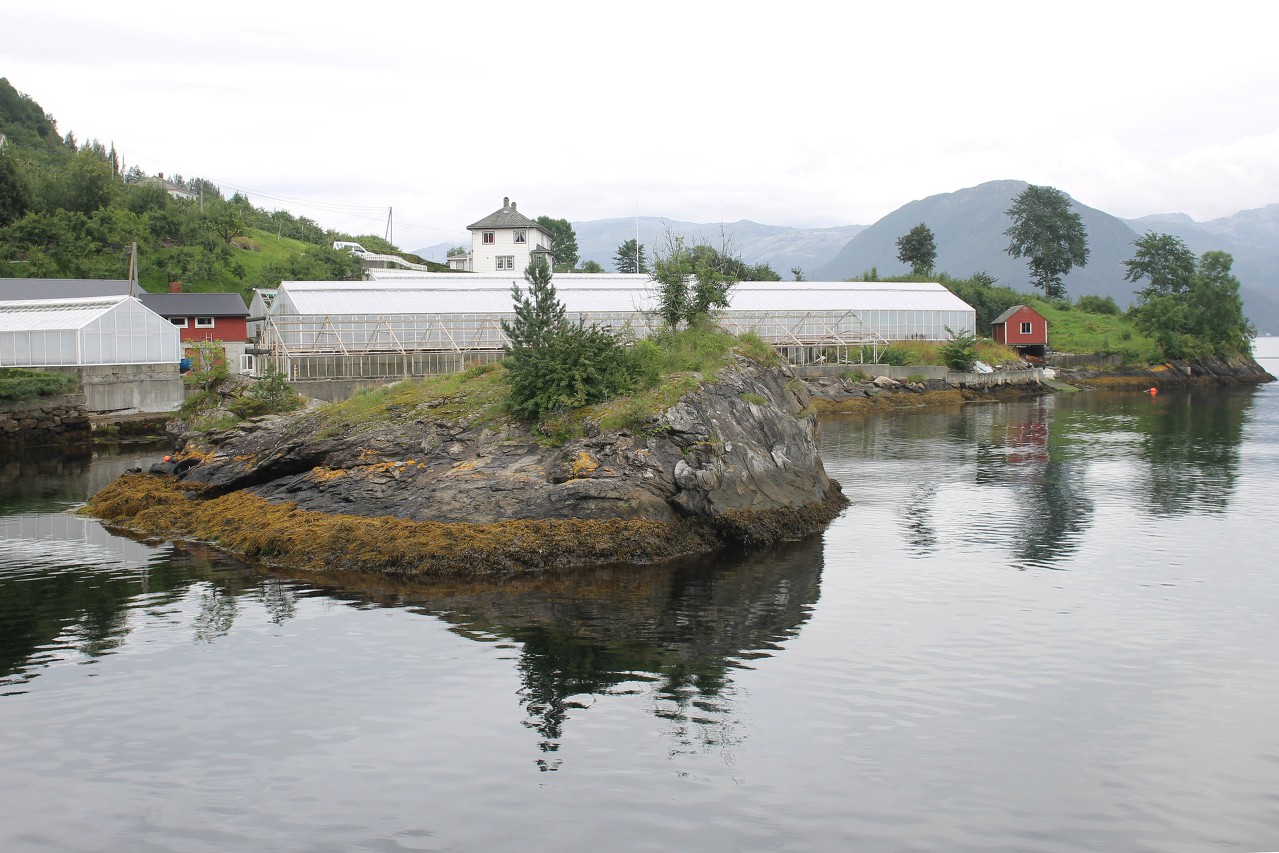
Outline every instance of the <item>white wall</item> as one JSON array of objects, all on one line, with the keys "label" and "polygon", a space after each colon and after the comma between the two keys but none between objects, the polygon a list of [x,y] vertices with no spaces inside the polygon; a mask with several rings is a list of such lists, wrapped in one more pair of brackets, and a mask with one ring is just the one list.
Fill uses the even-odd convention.
[{"label": "white wall", "polygon": [[[472,247],[473,271],[479,273],[490,273],[499,272],[496,265],[496,258],[500,256],[512,256],[514,260],[512,269],[499,271],[521,274],[530,263],[532,250],[537,247],[550,248],[550,238],[540,228],[530,227],[526,229],[499,228],[495,229],[482,229],[472,232]],[[484,244],[481,239],[485,230],[493,230],[495,239],[494,244]],[[514,238],[516,230],[525,230],[527,242],[522,244],[515,243]]]}]

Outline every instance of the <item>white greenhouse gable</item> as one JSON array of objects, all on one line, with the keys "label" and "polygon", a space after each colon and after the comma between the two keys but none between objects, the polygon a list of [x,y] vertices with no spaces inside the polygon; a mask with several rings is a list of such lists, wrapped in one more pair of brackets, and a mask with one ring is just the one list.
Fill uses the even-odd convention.
[{"label": "white greenhouse gable", "polygon": [[0,302],[0,367],[44,367],[143,364],[176,364],[182,359],[179,332],[173,325],[129,295],[95,298]]}]

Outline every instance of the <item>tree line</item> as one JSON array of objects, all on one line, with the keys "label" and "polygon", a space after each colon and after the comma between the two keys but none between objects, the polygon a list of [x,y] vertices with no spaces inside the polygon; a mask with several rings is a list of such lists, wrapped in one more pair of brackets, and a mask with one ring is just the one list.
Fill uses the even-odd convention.
[{"label": "tree line", "polygon": [[[126,279],[132,244],[137,244],[146,280],[155,286],[174,281],[198,284],[230,279],[243,290],[277,284],[282,279],[358,279],[364,275],[359,259],[331,248],[333,240],[353,238],[287,212],[258,209],[239,193],[226,198],[218,187],[207,180],[147,174],[137,167],[122,169],[115,147],[92,139],[81,144],[72,132],[59,136],[55,121],[27,96],[17,92],[6,79],[0,78],[0,237],[0,277]],[[312,248],[249,274],[233,249],[249,247],[247,233],[251,228],[308,243]],[[171,196],[170,188],[196,196],[192,199]]]},{"label": "tree line", "polygon": [[[1166,358],[1190,358],[1211,355],[1226,357],[1248,354],[1255,329],[1243,314],[1239,282],[1231,272],[1233,259],[1227,252],[1211,251],[1197,258],[1181,239],[1167,234],[1149,232],[1134,242],[1135,256],[1125,262],[1125,280],[1137,284],[1145,282],[1128,314],[1140,331],[1153,338]],[[1003,233],[1010,239],[1006,251],[1011,257],[1026,258],[1032,286],[1052,302],[1069,302],[1062,277],[1075,267],[1085,267],[1090,253],[1082,217],[1072,209],[1069,197],[1055,187],[1030,185],[1018,195],[1006,212],[1012,225]],[[982,272],[962,281],[942,276],[945,285],[977,310],[978,328],[986,328],[1002,312],[1016,303],[1017,294],[1009,288],[994,288],[995,280]],[[933,276],[937,253],[935,237],[924,222],[897,239],[898,260],[911,267],[913,277]],[[1120,313],[1112,297],[1089,296],[1079,297],[1079,308],[1097,313]]]}]

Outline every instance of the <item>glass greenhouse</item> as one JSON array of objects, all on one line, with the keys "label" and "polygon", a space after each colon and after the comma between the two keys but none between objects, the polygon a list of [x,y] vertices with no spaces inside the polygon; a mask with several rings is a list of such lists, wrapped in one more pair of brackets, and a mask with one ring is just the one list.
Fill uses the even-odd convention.
[{"label": "glass greenhouse", "polygon": [[173,325],[128,295],[77,299],[50,299],[0,302],[0,367],[41,367],[132,364],[177,364],[181,358],[179,332]]},{"label": "glass greenhouse", "polygon": [[[382,276],[365,282],[285,282],[277,289],[258,347],[294,378],[447,372],[468,363],[498,358],[506,341],[500,325],[514,318],[511,286],[528,287],[522,278],[456,274]],[[793,363],[829,360],[858,360],[863,346],[880,347],[899,340],[947,340],[946,328],[971,331],[975,329],[975,310],[939,284],[882,282],[741,282],[731,290],[730,306],[716,315],[721,326],[734,333],[753,332],[779,349]],[[662,327],[655,314],[657,291],[647,276],[560,274],[552,280],[571,321],[582,320],[643,337]],[[326,356],[326,368],[301,367],[306,360]]]}]

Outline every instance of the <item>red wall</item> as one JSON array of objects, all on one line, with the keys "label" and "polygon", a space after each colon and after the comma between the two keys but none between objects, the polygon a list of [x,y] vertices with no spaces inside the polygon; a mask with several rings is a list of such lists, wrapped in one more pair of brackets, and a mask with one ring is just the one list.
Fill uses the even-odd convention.
[{"label": "red wall", "polygon": [[247,318],[241,317],[214,317],[214,326],[196,328],[195,323],[195,317],[188,317],[186,328],[179,328],[181,342],[215,340],[237,342],[245,342],[247,338]]},{"label": "red wall", "polygon": [[[997,342],[1012,346],[1023,345],[1042,345],[1047,344],[1047,320],[1037,312],[1028,307],[1023,307],[1009,318],[1002,324],[995,325],[993,329],[994,337]],[[1031,324],[1031,334],[1021,334],[1021,324],[1027,322]]]}]

